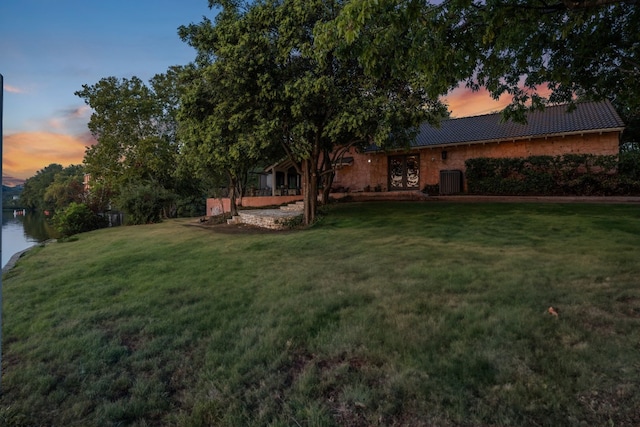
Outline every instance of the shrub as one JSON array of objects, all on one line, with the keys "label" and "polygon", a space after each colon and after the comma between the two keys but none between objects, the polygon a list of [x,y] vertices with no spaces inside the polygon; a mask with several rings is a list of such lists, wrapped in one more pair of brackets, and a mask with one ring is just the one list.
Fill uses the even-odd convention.
[{"label": "shrub", "polygon": [[192,217],[201,216],[203,212],[206,212],[206,199],[202,196],[193,196],[188,195],[177,197],[175,202],[176,206],[176,215],[179,217]]},{"label": "shrub", "polygon": [[95,213],[85,204],[72,202],[68,207],[56,213],[53,219],[54,224],[59,233],[64,236],[69,236],[80,233],[90,231],[108,226],[108,221],[104,218]]},{"label": "shrub", "polygon": [[626,179],[639,182],[640,184],[640,151],[627,151],[620,153],[619,170],[619,174]]},{"label": "shrub", "polygon": [[526,158],[474,158],[466,161],[466,173],[468,192],[476,194],[509,195],[576,195],[580,196],[599,195],[625,195],[640,194],[640,152],[622,152],[619,157],[610,155],[600,156],[589,154],[569,154],[562,156],[533,156]]},{"label": "shrub", "polygon": [[141,184],[137,185],[131,185],[124,187],[118,200],[119,207],[127,213],[127,223],[134,224],[146,224],[159,222],[163,216],[166,217],[174,216],[175,212],[175,195],[164,188],[147,184]]},{"label": "shrub", "polygon": [[438,195],[439,193],[439,184],[434,184],[436,185],[426,185],[423,189],[422,191],[428,195]]}]

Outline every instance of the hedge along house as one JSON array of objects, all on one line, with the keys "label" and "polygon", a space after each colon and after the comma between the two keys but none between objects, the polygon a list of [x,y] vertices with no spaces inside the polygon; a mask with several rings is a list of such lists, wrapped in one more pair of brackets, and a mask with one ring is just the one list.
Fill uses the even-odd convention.
[{"label": "hedge along house", "polygon": [[527,114],[527,124],[502,122],[500,113],[444,120],[438,129],[423,123],[411,145],[406,149],[390,151],[372,150],[361,152],[350,150],[342,162],[337,166],[333,186],[336,191],[416,191],[438,185],[440,194],[454,194],[465,190],[466,184],[464,179],[465,161],[472,158],[520,158],[542,155],[556,156],[571,154],[618,155],[619,143],[624,124],[610,103],[606,101],[577,103],[575,110],[569,112],[567,105],[548,107],[544,110]]}]

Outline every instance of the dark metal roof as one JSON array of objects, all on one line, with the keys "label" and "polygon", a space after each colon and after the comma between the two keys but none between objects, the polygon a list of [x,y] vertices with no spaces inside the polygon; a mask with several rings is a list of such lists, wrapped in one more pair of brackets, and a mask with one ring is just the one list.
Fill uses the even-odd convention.
[{"label": "dark metal roof", "polygon": [[500,113],[454,119],[443,120],[439,128],[435,128],[425,123],[420,128],[413,145],[419,147],[441,145],[510,140],[548,136],[598,132],[603,131],[622,130],[625,125],[609,101],[602,102],[585,102],[577,103],[574,111],[568,113],[568,105],[563,105],[548,107],[541,111],[527,113],[527,124],[515,123],[511,121],[502,122]]}]

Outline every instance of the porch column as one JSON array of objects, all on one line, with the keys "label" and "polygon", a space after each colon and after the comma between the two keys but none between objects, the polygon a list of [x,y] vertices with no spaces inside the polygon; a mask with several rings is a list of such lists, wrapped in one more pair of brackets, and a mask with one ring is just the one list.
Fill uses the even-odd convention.
[{"label": "porch column", "polygon": [[[287,189],[287,194],[288,196],[289,180],[289,169],[285,169],[287,170],[284,170],[284,187],[288,188]],[[284,192],[286,190],[283,190],[283,194]]]},{"label": "porch column", "polygon": [[271,186],[272,192],[271,196],[273,197],[275,196],[276,178],[276,174],[275,167],[274,165],[271,169],[271,173],[272,179]]}]

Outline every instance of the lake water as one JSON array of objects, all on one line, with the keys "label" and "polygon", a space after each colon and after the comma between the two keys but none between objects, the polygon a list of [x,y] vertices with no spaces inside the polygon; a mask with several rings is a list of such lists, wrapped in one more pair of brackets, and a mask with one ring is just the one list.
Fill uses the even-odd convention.
[{"label": "lake water", "polygon": [[55,236],[55,231],[46,221],[44,215],[28,213],[25,215],[20,215],[14,214],[15,210],[2,210],[2,266],[3,268],[14,254],[30,247],[40,242],[45,241]]}]

